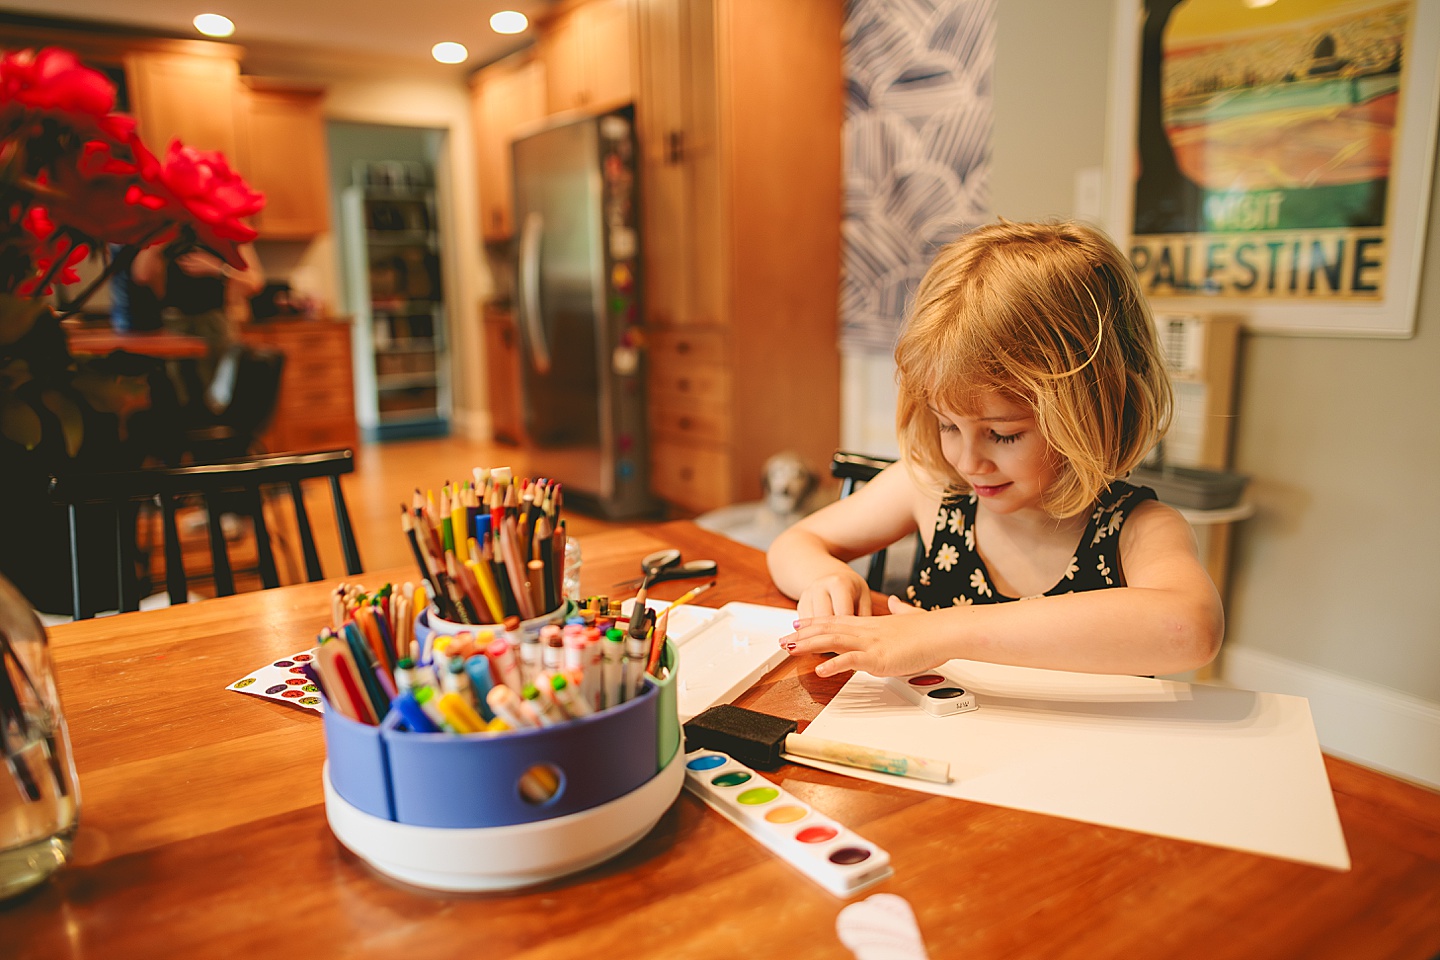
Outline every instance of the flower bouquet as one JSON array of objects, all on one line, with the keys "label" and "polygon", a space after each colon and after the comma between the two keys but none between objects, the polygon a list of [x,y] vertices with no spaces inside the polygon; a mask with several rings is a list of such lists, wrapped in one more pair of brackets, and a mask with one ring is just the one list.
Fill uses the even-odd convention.
[{"label": "flower bouquet", "polygon": [[237,268],[245,266],[237,247],[257,234],[243,219],[259,211],[265,200],[231,169],[222,154],[194,149],[174,140],[159,158],[140,141],[133,118],[113,112],[116,90],[104,75],[83,65],[66,49],[9,51],[0,58],[0,206],[6,213],[0,232],[0,497],[9,517],[0,545],[0,567],[32,598],[47,585],[35,578],[52,576],[53,563],[32,564],[26,551],[65,550],[63,530],[19,530],[16,525],[40,523],[25,511],[48,511],[48,476],[71,469],[119,469],[140,464],[148,452],[125,429],[131,415],[150,406],[149,380],[135,370],[75,361],[68,351],[59,317],[47,299],[57,285],[78,284],[77,266],[95,251],[109,260],[100,276],[70,299],[70,316],[145,246],[166,243],[173,254],[199,247]]}]

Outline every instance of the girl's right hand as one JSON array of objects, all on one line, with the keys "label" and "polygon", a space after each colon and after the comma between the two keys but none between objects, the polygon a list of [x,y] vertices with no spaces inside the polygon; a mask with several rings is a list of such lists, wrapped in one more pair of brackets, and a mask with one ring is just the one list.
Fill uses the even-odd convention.
[{"label": "girl's right hand", "polygon": [[871,594],[868,584],[859,574],[847,569],[846,571],[829,574],[819,578],[806,587],[799,597],[797,607],[799,617],[803,619],[819,617],[858,615],[867,616],[872,615]]}]

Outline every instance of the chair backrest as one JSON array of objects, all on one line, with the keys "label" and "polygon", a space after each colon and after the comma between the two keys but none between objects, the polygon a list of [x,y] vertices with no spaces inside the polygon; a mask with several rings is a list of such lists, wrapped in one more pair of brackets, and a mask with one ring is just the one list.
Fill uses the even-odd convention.
[{"label": "chair backrest", "polygon": [[348,449],[306,454],[262,456],[205,464],[110,473],[51,476],[51,499],[68,507],[74,617],[79,620],[94,614],[82,604],[79,550],[81,506],[106,503],[113,508],[119,557],[117,576],[121,612],[138,609],[140,589],[135,577],[136,546],[134,540],[133,503],[158,500],[162,510],[167,588],[172,605],[186,602],[187,585],[176,518],[178,500],[199,497],[206,507],[210,550],[217,595],[230,595],[236,591],[220,517],[223,510],[241,509],[253,520],[261,581],[264,589],[280,585],[263,508],[262,487],[283,486],[289,489],[309,581],[323,577],[300,481],[328,476],[341,547],[348,574],[361,573],[361,560],[340,483],[340,475],[354,472],[354,452]]},{"label": "chair backrest", "polygon": [[249,456],[259,453],[259,438],[268,426],[277,408],[286,358],[280,351],[257,350],[243,344],[234,344],[219,359],[214,377],[207,391],[207,402],[212,409],[217,409],[212,422],[188,432],[186,437],[188,452],[196,463]]},{"label": "chair backrest", "polygon": [[[837,451],[832,457],[830,473],[842,481],[840,496],[843,498],[853,493],[860,485],[876,476],[879,472],[896,461],[892,459],[841,451]],[[871,555],[866,578],[867,584],[872,590],[879,591],[883,589],[887,553],[887,549],[881,549]]]}]

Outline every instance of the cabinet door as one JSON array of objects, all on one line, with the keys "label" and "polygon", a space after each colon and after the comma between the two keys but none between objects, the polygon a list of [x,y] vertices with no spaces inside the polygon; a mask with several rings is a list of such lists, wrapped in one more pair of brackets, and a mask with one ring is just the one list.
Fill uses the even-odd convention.
[{"label": "cabinet door", "polygon": [[328,166],[321,101],[323,94],[316,90],[242,90],[242,138],[239,167],[248,182],[266,195],[266,205],[254,221],[262,239],[304,239],[329,231]]},{"label": "cabinet door", "polygon": [[522,413],[520,392],[519,353],[513,314],[509,312],[486,309],[484,325],[489,404],[493,439],[515,444],[522,441]]},{"label": "cabinet door", "polygon": [[515,135],[546,115],[546,79],[543,64],[537,60],[528,60],[519,64],[499,64],[480,71],[473,92],[473,99],[476,129],[482,233],[487,241],[505,241],[513,235],[513,215],[511,143]]},{"label": "cabinet door", "polygon": [[171,139],[178,138],[185,144],[198,149],[222,152],[233,164],[236,158],[239,85],[239,63],[230,57],[171,53],[135,52],[126,55],[125,62],[128,90],[142,140],[162,159]]},{"label": "cabinet door", "polygon": [[588,98],[586,106],[598,110],[621,105],[633,101],[635,92],[632,69],[631,8],[629,0],[593,0],[578,11],[584,14],[581,21],[585,35]]},{"label": "cabinet door", "polygon": [[714,5],[707,0],[640,0],[638,39],[640,70],[639,119],[643,168],[647,319],[656,325],[721,324],[726,319],[724,282],[728,272],[722,213],[726,194],[718,157],[719,129],[716,93]]},{"label": "cabinet door", "polygon": [[546,95],[548,112],[556,113],[579,108],[586,105],[588,95],[584,7],[580,7],[548,23],[539,43],[546,74]]}]

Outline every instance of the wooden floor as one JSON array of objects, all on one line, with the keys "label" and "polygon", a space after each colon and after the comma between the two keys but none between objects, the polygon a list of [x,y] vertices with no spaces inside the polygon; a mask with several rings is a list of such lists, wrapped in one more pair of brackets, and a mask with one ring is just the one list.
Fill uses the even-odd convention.
[{"label": "wooden floor", "polygon": [[[402,504],[409,503],[415,489],[438,491],[443,484],[469,478],[474,467],[511,467],[518,478],[530,475],[525,448],[453,438],[442,438],[367,444],[356,449],[356,472],[341,481],[365,569],[384,569],[414,562],[400,527],[399,515]],[[306,500],[325,576],[345,575],[328,485],[323,480],[306,483]],[[276,558],[282,584],[305,581],[298,543],[292,533],[293,515],[286,496],[281,496],[268,508],[270,530],[277,539]],[[192,593],[202,596],[214,596],[214,585],[206,578],[192,575],[210,568],[207,535],[196,519],[189,533],[183,532],[187,574],[192,576]],[[260,589],[253,541],[247,522],[230,548],[238,592]],[[569,535],[582,541],[587,533],[624,526],[570,511],[564,514]],[[156,555],[151,581],[163,590],[163,560]],[[151,541],[160,544],[157,518]]]}]

